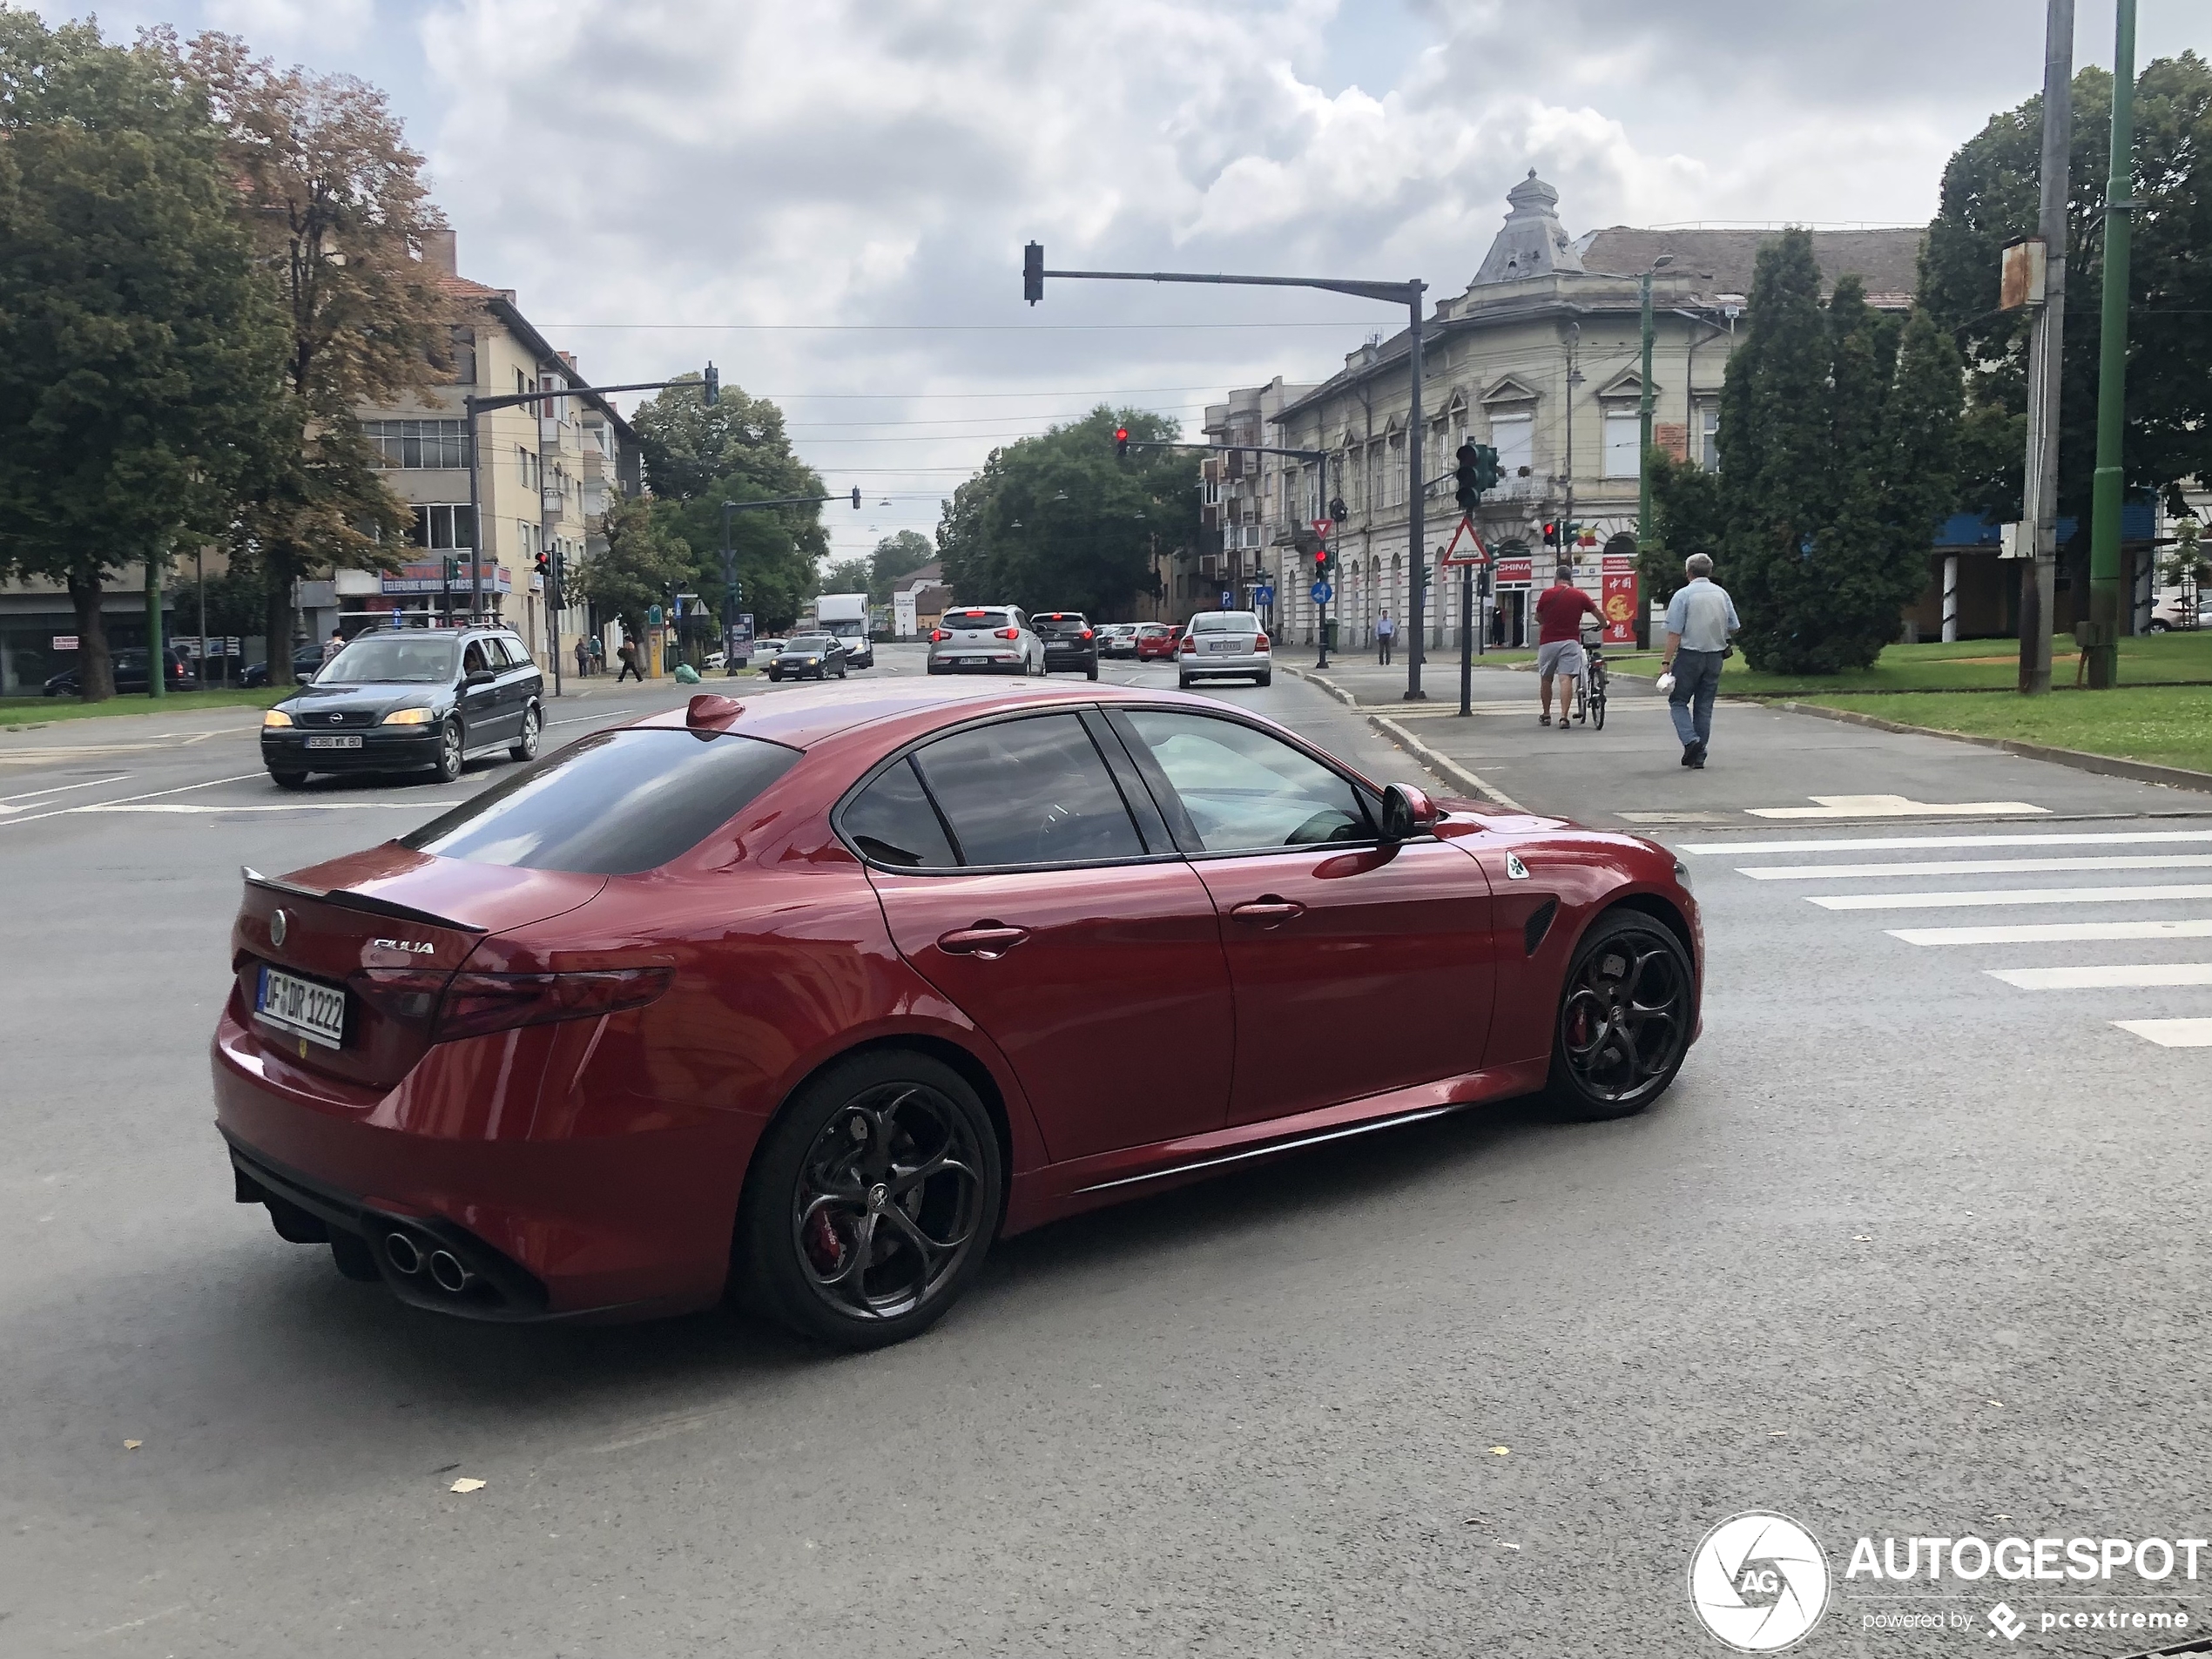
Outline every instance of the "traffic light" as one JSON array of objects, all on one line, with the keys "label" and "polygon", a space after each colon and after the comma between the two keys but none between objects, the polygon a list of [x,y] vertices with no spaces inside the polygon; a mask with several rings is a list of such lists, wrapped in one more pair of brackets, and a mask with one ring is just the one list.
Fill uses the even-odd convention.
[{"label": "traffic light", "polygon": [[541,550],[534,556],[534,566],[547,607],[550,610],[560,609],[550,556],[546,550]]},{"label": "traffic light", "polygon": [[1126,426],[1116,427],[1115,434],[1116,460],[1126,460],[1130,443],[1129,431]]},{"label": "traffic light", "polygon": [[1477,491],[1485,492],[1497,489],[1501,477],[1499,455],[1494,447],[1488,445],[1476,445],[1474,461],[1474,483]]},{"label": "traffic light", "polygon": [[729,600],[732,606],[742,605],[745,601],[745,591],[742,581],[732,583],[729,591]]},{"label": "traffic light", "polygon": [[1329,576],[1332,567],[1332,556],[1325,541],[1316,549],[1314,574],[1315,579],[1325,579]]},{"label": "traffic light", "polygon": [[1458,449],[1455,456],[1456,502],[1462,514],[1472,514],[1479,505],[1480,488],[1475,482],[1479,468],[1479,458],[1476,446],[1467,441]]},{"label": "traffic light", "polygon": [[1542,543],[1545,547],[1555,549],[1561,545],[1561,526],[1555,522],[1544,522],[1541,526]]},{"label": "traffic light", "polygon": [[718,371],[715,365],[710,361],[705,368],[704,375],[705,403],[711,408],[718,405],[720,383]]},{"label": "traffic light", "polygon": [[1026,245],[1024,254],[1023,279],[1025,300],[1032,306],[1042,300],[1043,291],[1043,251],[1041,243],[1032,241]]},{"label": "traffic light", "polygon": [[851,492],[852,505],[856,511],[861,507],[861,492],[860,487],[854,486]]}]

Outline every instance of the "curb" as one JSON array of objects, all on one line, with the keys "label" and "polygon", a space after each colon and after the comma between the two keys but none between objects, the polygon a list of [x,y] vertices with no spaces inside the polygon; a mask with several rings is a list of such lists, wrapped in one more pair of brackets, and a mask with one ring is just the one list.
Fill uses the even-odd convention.
[{"label": "curb", "polygon": [[1432,748],[1399,722],[1384,715],[1369,713],[1369,724],[1400,745],[1439,777],[1476,797],[1515,812],[1526,813],[1529,810],[1474,773]]},{"label": "curb", "polygon": [[2101,775],[2212,793],[2212,773],[2010,739],[1958,732],[1894,721],[1851,711],[1803,703],[1760,699],[1765,707],[1903,734],[1921,735],[1976,745]]},{"label": "curb", "polygon": [[1316,671],[1283,664],[1285,671],[1316,685],[1338,700],[1349,706],[1356,708],[1359,706],[1352,694],[1336,683]]}]

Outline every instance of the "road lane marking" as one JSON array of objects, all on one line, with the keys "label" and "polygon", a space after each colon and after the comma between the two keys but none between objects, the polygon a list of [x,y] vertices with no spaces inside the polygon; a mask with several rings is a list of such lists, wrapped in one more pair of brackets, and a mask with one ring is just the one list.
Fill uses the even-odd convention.
[{"label": "road lane marking", "polygon": [[1866,910],[1885,908],[1923,908],[2198,900],[2212,898],[2212,885],[2189,885],[1997,890],[1806,896],[1809,902],[1831,910]]},{"label": "road lane marking", "polygon": [[[122,798],[118,801],[96,804],[101,806],[112,806],[129,801],[153,799],[227,783],[249,780],[266,776],[263,771],[258,770],[254,772],[216,779],[132,797]],[[0,818],[0,826],[10,826],[48,819],[55,816],[77,814],[91,810],[87,807],[73,806],[32,813],[23,816]]]},{"label": "road lane marking", "polygon": [[1807,797],[1815,806],[1746,809],[1747,815],[1765,819],[1806,819],[1882,817],[1973,817],[2047,813],[2050,809],[2015,800],[1939,804],[1918,802],[1902,795],[1869,794]]},{"label": "road lane marking", "polygon": [[9,804],[120,781],[132,775],[127,772],[116,772],[95,779],[62,786],[56,786],[0,798],[0,813],[30,810]]},{"label": "road lane marking", "polygon": [[2191,987],[2212,985],[2212,963],[2170,963],[2156,964],[2044,968],[1984,971],[1993,977],[2019,988],[2038,990],[2063,990]]},{"label": "road lane marking", "polygon": [[1838,839],[1806,837],[1761,841],[1684,842],[1680,851],[1700,855],[1749,855],[1757,853],[1852,852],[1892,850],[1930,850],[1976,847],[2129,845],[2212,842],[2212,830],[2098,833],[2060,833],[2014,835],[1900,836]]},{"label": "road lane marking", "polygon": [[1867,880],[1923,876],[2047,873],[2110,869],[2170,869],[2212,867],[2212,855],[2153,854],[2009,860],[1986,860],[1743,867],[1736,872],[1760,881],[1846,878]]},{"label": "road lane marking", "polygon": [[2212,938],[2212,920],[2188,920],[1941,927],[1888,930],[1892,937],[1921,947],[2195,938]]},{"label": "road lane marking", "polygon": [[2176,1018],[2119,1021],[2112,1022],[2119,1028],[2164,1047],[2175,1048],[2212,1048],[2212,1018]]}]

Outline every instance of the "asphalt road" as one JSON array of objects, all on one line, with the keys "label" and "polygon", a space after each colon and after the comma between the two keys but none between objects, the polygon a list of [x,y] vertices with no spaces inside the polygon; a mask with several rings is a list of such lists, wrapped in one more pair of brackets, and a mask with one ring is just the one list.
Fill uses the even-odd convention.
[{"label": "asphalt road", "polygon": [[[1969,1612],[1963,1633],[1871,1633],[1866,1615],[1954,1588],[1840,1580],[1860,1534],[2202,1536],[2206,1051],[2116,1023],[2212,1016],[2212,987],[2166,982],[2212,959],[2212,936],[2139,926],[2212,918],[2212,866],[2054,862],[2212,857],[2212,839],[1956,844],[1986,836],[2212,836],[2212,818],[2149,817],[2121,783],[2048,811],[2080,778],[2025,762],[2006,798],[2047,812],[1932,819],[1752,818],[1824,793],[1936,802],[1905,740],[1854,732],[1849,758],[1730,784],[1686,806],[1554,759],[1562,738],[1501,715],[1479,739],[1527,805],[1698,814],[1652,827],[1694,867],[1712,941],[1706,1033],[1671,1094],[1641,1119],[1568,1128],[1518,1106],[1403,1130],[1049,1228],[1001,1246],[974,1293],[925,1339],[883,1354],[833,1358],[727,1315],[602,1331],[484,1329],[410,1312],[234,1204],[208,1110],[205,1060],[240,863],[280,871],[403,830],[506,768],[479,764],[460,785],[273,790],[237,716],[209,714],[72,723],[0,740],[0,863],[12,940],[1,969],[0,1655],[21,1655],[1617,1654],[1721,1653],[1692,1619],[1683,1572],[1699,1535],[1736,1510],[1779,1509],[1823,1540],[1839,1581],[1805,1654],[1988,1651],[1986,1594],[1907,1605]],[[1362,713],[1289,677],[1217,694],[1291,722],[1381,777],[1423,776]],[[600,683],[558,708],[555,738],[678,696]],[[2126,924],[2134,937],[1898,937],[1925,929]],[[2123,1655],[2152,1640],[2106,1633],[2001,1642],[2043,1654]],[[2184,894],[1930,902],[1927,895],[2062,894],[2126,886]],[[2002,1587],[2031,1620],[2079,1585]],[[2212,1618],[2212,1597],[2183,1585],[2154,1605]],[[1102,1055],[1136,1087],[1145,1056]],[[1818,746],[1798,719],[1777,747]],[[1170,684],[1153,665],[1106,678]]]}]

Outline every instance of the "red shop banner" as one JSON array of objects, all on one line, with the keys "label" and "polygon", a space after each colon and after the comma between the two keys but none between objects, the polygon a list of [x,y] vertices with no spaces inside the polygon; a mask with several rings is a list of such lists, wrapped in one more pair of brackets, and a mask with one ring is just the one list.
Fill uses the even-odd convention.
[{"label": "red shop banner", "polygon": [[1635,571],[1618,572],[1608,571],[1602,575],[1602,610],[1605,620],[1604,638],[1608,644],[1633,644],[1635,637],[1635,621],[1638,591],[1638,578]]}]

